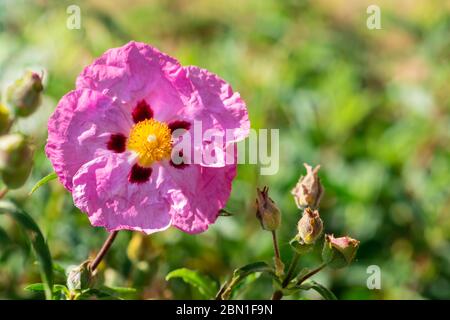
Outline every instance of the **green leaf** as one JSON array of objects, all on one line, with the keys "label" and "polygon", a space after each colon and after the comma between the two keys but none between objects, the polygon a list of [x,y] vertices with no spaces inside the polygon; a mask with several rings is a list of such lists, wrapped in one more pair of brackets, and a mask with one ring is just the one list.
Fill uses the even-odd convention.
[{"label": "green leaf", "polygon": [[292,248],[299,254],[301,255],[311,251],[314,246],[314,244],[306,244],[301,242],[294,238],[289,243]]},{"label": "green leaf", "polygon": [[[24,290],[32,292],[45,292],[45,285],[42,283],[33,283],[35,284],[31,284],[25,287]],[[53,292],[54,294],[59,293],[63,293],[67,298],[70,294],[70,293],[66,286],[60,284],[56,284],[54,285],[53,286]]]},{"label": "green leaf", "polygon": [[30,196],[38,189],[42,186],[48,183],[48,182],[53,180],[57,178],[57,174],[54,172],[49,174],[37,182],[34,186],[29,193],[29,197]]},{"label": "green leaf", "polygon": [[175,278],[181,278],[185,282],[197,288],[202,295],[207,298],[213,298],[218,289],[217,283],[211,279],[207,276],[202,274],[197,271],[192,270],[185,268],[182,268],[171,271],[166,277],[166,281]]},{"label": "green leaf", "polygon": [[274,280],[280,282],[274,271],[272,267],[270,267],[267,263],[263,262],[255,262],[235,270],[231,279],[222,286],[216,297],[225,300],[229,299],[229,298],[233,292],[245,278],[252,274],[257,273],[266,273],[270,275]]},{"label": "green leaf", "polygon": [[23,228],[31,243],[38,261],[42,280],[44,284],[45,292],[46,299],[52,299],[53,277],[53,267],[52,260],[48,246],[38,226],[31,216],[11,202],[9,201],[0,201],[0,214],[8,214]]},{"label": "green leaf", "polygon": [[218,213],[219,216],[227,217],[228,216],[233,216],[233,213],[230,212],[225,209],[220,209]]},{"label": "green leaf", "polygon": [[31,284],[25,287],[24,290],[32,292],[43,292],[45,291],[44,284],[42,283],[33,283],[35,284]]},{"label": "green leaf", "polygon": [[305,290],[309,290],[312,289],[319,293],[324,299],[329,300],[337,300],[337,298],[334,294],[334,293],[324,286],[314,281],[309,281],[299,286],[299,289]]},{"label": "green leaf", "polygon": [[96,297],[97,299],[104,300],[122,300],[121,298],[103,290],[95,288],[91,288],[84,290],[75,296],[75,300],[84,300],[88,299],[92,297]]}]

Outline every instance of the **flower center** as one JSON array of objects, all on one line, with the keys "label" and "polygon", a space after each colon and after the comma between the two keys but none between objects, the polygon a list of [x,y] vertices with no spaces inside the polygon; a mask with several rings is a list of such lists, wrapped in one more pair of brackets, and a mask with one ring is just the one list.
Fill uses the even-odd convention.
[{"label": "flower center", "polygon": [[172,146],[172,141],[171,132],[167,124],[157,121],[152,118],[141,121],[134,125],[131,130],[127,144],[127,148],[137,153],[138,155],[138,164],[144,167],[149,167],[154,162],[170,158]]}]

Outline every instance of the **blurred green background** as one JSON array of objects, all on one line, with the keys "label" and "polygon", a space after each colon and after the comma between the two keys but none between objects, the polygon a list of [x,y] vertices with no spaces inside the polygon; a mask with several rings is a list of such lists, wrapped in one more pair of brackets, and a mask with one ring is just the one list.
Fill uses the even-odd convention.
[{"label": "blurred green background", "polygon": [[[76,77],[82,69],[108,48],[120,46],[131,40],[146,42],[179,59],[183,65],[194,64],[213,71],[231,83],[247,103],[253,128],[274,128],[280,130],[280,168],[275,176],[261,176],[257,165],[240,165],[227,208],[234,216],[221,218],[205,233],[193,237],[174,228],[148,237],[122,231],[101,269],[106,284],[139,288],[136,298],[200,298],[196,291],[179,280],[164,281],[167,272],[182,267],[197,269],[223,282],[236,267],[255,261],[272,261],[273,252],[270,234],[262,231],[255,217],[254,200],[256,186],[270,185],[271,196],[283,211],[283,223],[279,235],[282,255],[286,264],[291,254],[288,242],[295,234],[295,225],[300,216],[290,193],[303,170],[302,162],[322,165],[321,175],[326,191],[321,208],[326,233],[347,234],[362,241],[357,259],[349,268],[336,271],[327,269],[315,278],[329,287],[342,299],[450,299],[450,114],[450,1],[433,0],[370,1],[354,0],[331,1],[325,0],[206,0],[46,1],[0,0],[0,84],[3,89],[26,70],[45,71],[45,95],[43,105],[36,114],[18,123],[15,128],[32,135],[37,146],[35,167],[27,185],[7,196],[20,202],[36,220],[47,238],[54,260],[63,267],[78,264],[95,254],[108,234],[103,229],[91,227],[86,216],[74,208],[70,194],[55,180],[30,197],[26,196],[33,184],[53,169],[43,153],[46,137],[46,121],[60,98],[73,88]],[[20,228],[6,217],[0,215],[0,299],[42,298],[23,289],[27,284],[41,281],[30,246]],[[237,298],[267,299],[272,295],[272,284],[269,278],[262,277],[242,290]],[[381,268],[382,290],[369,290],[366,286],[368,265],[377,265]],[[371,4],[380,5],[382,30],[368,30],[366,8]],[[81,8],[81,30],[66,29],[67,7],[74,4]],[[319,246],[314,254],[301,260],[301,266],[316,266],[320,261]],[[318,298],[308,293],[302,297]]]}]

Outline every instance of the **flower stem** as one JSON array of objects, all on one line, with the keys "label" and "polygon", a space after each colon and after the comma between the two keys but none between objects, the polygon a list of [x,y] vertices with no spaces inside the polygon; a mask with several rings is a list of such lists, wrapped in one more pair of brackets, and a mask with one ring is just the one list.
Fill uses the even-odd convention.
[{"label": "flower stem", "polygon": [[[301,255],[296,252],[295,252],[290,264],[287,274],[282,283],[282,288],[286,288],[293,276],[299,260],[300,256]],[[281,290],[276,290],[273,294],[271,299],[274,300],[280,300],[283,296],[283,294]]]},{"label": "flower stem", "polygon": [[320,271],[325,267],[327,266],[327,263],[322,263],[320,266],[313,270],[308,273],[301,278],[297,281],[297,285],[301,285],[304,281],[311,277]]},{"label": "flower stem", "polygon": [[276,232],[275,230],[270,233],[272,233],[272,237],[274,249],[275,257],[276,259],[281,260],[280,255],[280,253],[277,239]]},{"label": "flower stem", "polygon": [[90,265],[90,268],[91,272],[95,271],[95,270],[98,266],[108,251],[115,239],[118,233],[118,231],[114,231],[109,234],[109,235],[102,247],[95,258]]},{"label": "flower stem", "polygon": [[293,276],[299,260],[300,256],[301,255],[296,252],[295,252],[290,265],[286,276],[283,282],[282,283],[282,287],[285,288],[289,283]]}]

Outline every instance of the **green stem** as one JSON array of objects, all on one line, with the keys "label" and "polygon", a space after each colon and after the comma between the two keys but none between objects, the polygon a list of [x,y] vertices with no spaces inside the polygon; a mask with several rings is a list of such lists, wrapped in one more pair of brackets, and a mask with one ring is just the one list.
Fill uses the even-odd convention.
[{"label": "green stem", "polygon": [[320,271],[325,267],[327,266],[327,263],[322,263],[320,266],[313,270],[308,273],[302,277],[297,281],[297,285],[300,285],[309,278],[311,277]]},{"label": "green stem", "polygon": [[280,255],[280,253],[277,239],[276,234],[276,230],[272,231],[272,237],[274,249],[275,257],[276,259],[281,260]]},{"label": "green stem", "polygon": [[293,258],[292,258],[290,266],[289,266],[287,274],[283,282],[282,283],[282,288],[285,288],[289,283],[293,276],[299,260],[300,256],[301,255],[296,252],[295,251]]},{"label": "green stem", "polygon": [[[282,283],[282,288],[285,289],[294,275],[300,256],[301,255],[296,252],[295,252],[290,264],[287,274]],[[276,290],[273,294],[271,299],[274,300],[280,300],[283,296],[283,294],[281,290]]]},{"label": "green stem", "polygon": [[6,187],[0,191],[0,199],[1,199],[8,193],[9,189]]}]

